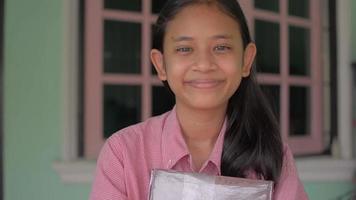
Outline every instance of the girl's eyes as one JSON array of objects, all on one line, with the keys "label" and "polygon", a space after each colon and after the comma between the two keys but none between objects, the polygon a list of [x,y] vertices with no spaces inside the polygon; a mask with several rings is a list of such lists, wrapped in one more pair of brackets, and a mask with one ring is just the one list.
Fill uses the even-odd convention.
[{"label": "girl's eyes", "polygon": [[176,49],[176,52],[183,53],[187,53],[192,51],[192,48],[188,47],[180,47]]},{"label": "girl's eyes", "polygon": [[[228,51],[231,50],[231,47],[226,45],[218,45],[213,48],[213,50],[214,52],[223,53]],[[180,53],[185,54],[191,53],[193,50],[193,48],[189,47],[178,47],[177,49],[176,47],[176,52]]]},{"label": "girl's eyes", "polygon": [[231,47],[224,45],[219,45],[215,47],[214,46],[214,51],[220,52],[224,52],[230,50],[231,48]]}]

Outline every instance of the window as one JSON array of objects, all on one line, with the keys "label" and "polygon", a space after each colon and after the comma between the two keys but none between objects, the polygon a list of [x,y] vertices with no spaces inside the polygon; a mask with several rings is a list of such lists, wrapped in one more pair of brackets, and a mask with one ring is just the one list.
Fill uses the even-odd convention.
[{"label": "window", "polygon": [[151,28],[156,18],[156,14],[160,9],[162,1],[133,0],[127,1],[103,0],[88,0],[86,3],[86,37],[85,74],[85,110],[84,127],[85,137],[84,153],[86,158],[96,158],[97,155],[105,139],[114,132],[129,125],[142,121],[153,115],[156,115],[168,110],[173,106],[174,102],[173,98],[168,91],[164,88],[159,80],[153,72],[149,57],[149,53],[151,49]]},{"label": "window", "polygon": [[240,0],[244,9],[250,24],[251,31],[254,36],[258,51],[256,62],[258,74],[258,80],[268,97],[270,97],[271,103],[280,122],[281,133],[283,137],[289,144],[295,154],[305,154],[320,153],[323,149],[322,105],[323,100],[322,96],[323,82],[321,60],[321,39],[322,35],[321,28],[321,4],[319,0],[302,0],[298,1],[290,0],[272,0],[268,1],[262,0],[246,1]]},{"label": "window", "polygon": [[[297,159],[297,166],[302,181],[352,181],[355,167],[355,160],[352,160],[352,145],[351,114],[352,110],[349,106],[351,102],[351,82],[347,74],[351,74],[349,65],[350,37],[351,29],[349,25],[350,16],[350,1],[338,1],[334,0],[324,1],[317,0],[321,4],[320,9],[323,14],[322,32],[323,32],[322,66],[324,77],[323,84],[323,94],[325,103],[322,110],[324,118],[323,135],[327,138],[330,117],[335,119],[333,123],[337,124],[338,140],[334,142],[336,151],[332,151],[332,155],[310,157]],[[95,165],[94,156],[85,155],[84,160],[78,154],[78,144],[89,145],[78,141],[78,136],[81,132],[78,128],[81,118],[78,118],[82,100],[78,102],[78,98],[82,98],[77,86],[82,79],[78,80],[78,60],[80,56],[78,56],[78,39],[85,35],[84,57],[93,56],[101,56],[100,50],[96,49],[103,41],[99,40],[103,28],[100,22],[104,16],[101,8],[105,5],[102,1],[94,0],[72,0],[65,3],[66,13],[63,26],[64,41],[63,70],[62,102],[64,107],[62,115],[63,130],[62,157],[53,163],[53,167],[59,174],[62,180],[67,183],[88,183],[92,181]],[[254,18],[258,18],[261,22],[270,21],[282,27],[278,20],[282,10],[281,6],[286,4],[285,0],[268,0],[273,3],[256,5],[254,0],[239,0],[247,15],[252,32],[255,32]],[[259,81],[268,89],[270,96],[275,97],[272,102],[277,113],[283,113],[277,109],[282,108],[281,100],[287,97],[282,97],[281,84],[273,73],[260,72]],[[165,106],[150,107],[152,113],[160,113],[167,109],[167,101],[155,102],[164,98],[157,98],[167,92],[160,84],[152,75],[151,99],[158,105],[165,104]],[[85,13],[84,20],[87,24],[83,34],[79,33],[78,26],[79,11]],[[330,91],[335,92],[334,96],[337,100],[335,110],[329,110]],[[99,144],[94,144],[96,149],[100,149],[103,133],[99,128],[89,133],[97,134]],[[328,48],[329,29],[335,29],[338,37],[330,35],[334,44],[330,49],[330,54]],[[157,0],[151,4],[152,13],[157,13],[162,2]],[[272,13],[276,20],[266,20],[269,18],[257,17],[258,13]],[[337,82],[338,91],[329,89],[331,81]],[[329,56],[337,54],[337,61],[331,62],[329,67]],[[103,98],[94,98],[90,101],[92,106],[98,106],[97,101]],[[331,69],[335,69],[335,75],[332,81],[328,79]],[[144,0],[140,2],[145,4],[141,9],[145,7],[146,13],[150,10],[147,5],[149,0]],[[130,11],[127,16],[139,16],[141,12]],[[330,20],[336,20],[329,28],[328,10],[330,5]],[[149,24],[154,21],[155,15],[151,15],[151,19],[144,18]],[[84,5],[82,11],[78,10],[79,1]],[[101,64],[100,58],[94,58],[95,62]],[[276,51],[276,44],[270,50]],[[98,65],[90,63],[91,68]],[[334,15],[337,7],[338,16]],[[95,94],[104,94],[99,92],[91,92]],[[120,11],[122,15],[128,12]],[[274,77],[268,80],[267,76]],[[84,102],[88,105],[88,99]],[[97,124],[91,127],[98,127]],[[145,41],[151,42],[147,38]],[[83,117],[83,121],[88,119]],[[143,16],[138,18],[142,20]],[[141,84],[132,84],[137,86]],[[127,22],[125,20],[117,20]]]},{"label": "window", "polygon": [[[174,103],[172,97],[153,73],[149,58],[149,52],[151,48],[151,28],[164,1],[160,0],[134,0],[126,1],[104,0],[86,0],[85,34],[84,97],[84,139],[84,154],[86,158],[96,158],[104,140],[114,132],[122,128],[146,119],[153,115],[159,114],[171,108]],[[323,112],[321,49],[321,7],[320,0],[272,0],[267,2],[263,0],[248,1],[239,0],[249,21],[250,28],[258,48],[257,64],[258,68],[258,81],[271,98],[272,103],[281,125],[281,133],[296,154],[317,153],[323,151],[323,127],[322,120]]]}]

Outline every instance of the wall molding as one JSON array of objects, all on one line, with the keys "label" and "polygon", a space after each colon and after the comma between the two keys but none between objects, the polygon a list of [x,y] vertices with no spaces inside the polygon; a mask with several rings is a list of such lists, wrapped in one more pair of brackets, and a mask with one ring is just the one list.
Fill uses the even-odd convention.
[{"label": "wall molding", "polygon": [[[356,160],[348,160],[338,159],[332,158],[328,156],[323,156],[321,157],[314,157],[297,159],[296,163],[300,179],[304,182],[348,182],[352,183],[356,180],[355,178]],[[61,161],[53,163],[53,167],[60,176],[61,180],[66,183],[88,184],[92,183],[94,175],[96,165],[96,161],[77,160],[79,161],[67,162],[61,162]]]},{"label": "wall molding", "polygon": [[338,181],[343,182],[353,182],[356,180],[355,178],[356,160],[333,159],[333,158],[327,156],[323,157],[318,157],[304,158],[299,160],[297,159],[296,163],[298,171],[300,178],[303,182],[334,182]]},{"label": "wall molding", "polygon": [[337,129],[340,153],[341,157],[345,159],[352,159],[352,108],[352,87],[351,54],[351,50],[350,46],[351,42],[351,9],[351,5],[350,0],[343,0],[341,1],[337,1],[337,9],[336,13],[337,23],[337,87],[337,98],[338,96],[337,105]]},{"label": "wall molding", "polygon": [[62,127],[62,159],[65,161],[74,160],[78,158],[78,148],[79,144],[78,140],[79,134],[78,128],[79,124],[78,102],[79,94],[78,82],[79,60],[78,44],[79,22],[79,0],[63,0],[63,22],[62,33],[64,38],[62,54],[63,56],[63,70],[61,75],[62,81],[61,96],[62,108],[63,106],[62,119],[63,124]]},{"label": "wall molding", "polygon": [[87,184],[92,182],[93,180],[95,170],[96,166],[96,162],[94,161],[79,160],[70,162],[66,161],[62,161],[56,162],[52,165],[55,170],[59,175],[63,183],[74,183]]}]

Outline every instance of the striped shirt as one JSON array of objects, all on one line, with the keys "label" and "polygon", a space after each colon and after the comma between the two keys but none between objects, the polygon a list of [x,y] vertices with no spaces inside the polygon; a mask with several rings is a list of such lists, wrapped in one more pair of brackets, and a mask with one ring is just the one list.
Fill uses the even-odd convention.
[{"label": "striped shirt", "polygon": [[[150,175],[151,169],[170,169],[179,171],[190,172],[194,171],[211,175],[221,175],[220,167],[224,136],[226,128],[226,119],[211,153],[208,159],[199,170],[194,170],[192,159],[182,134],[181,129],[176,114],[175,107],[173,110],[159,116],[153,117],[144,122],[123,129],[112,135],[106,142],[101,151],[98,159],[96,172],[90,196],[90,200],[144,200],[148,199]],[[284,151],[283,166],[280,179],[274,190],[273,197],[274,200],[304,200],[308,198],[298,177],[292,153],[287,145],[284,145]],[[252,175],[247,178],[257,178]]]}]

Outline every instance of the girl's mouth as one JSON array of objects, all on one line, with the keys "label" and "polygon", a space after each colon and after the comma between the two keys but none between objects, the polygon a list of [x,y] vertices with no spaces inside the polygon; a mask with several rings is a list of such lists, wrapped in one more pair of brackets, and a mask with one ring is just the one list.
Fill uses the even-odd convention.
[{"label": "girl's mouth", "polygon": [[193,80],[185,81],[184,84],[188,85],[195,88],[203,89],[207,89],[214,88],[218,86],[225,81],[222,80],[214,79],[197,79]]}]

